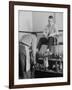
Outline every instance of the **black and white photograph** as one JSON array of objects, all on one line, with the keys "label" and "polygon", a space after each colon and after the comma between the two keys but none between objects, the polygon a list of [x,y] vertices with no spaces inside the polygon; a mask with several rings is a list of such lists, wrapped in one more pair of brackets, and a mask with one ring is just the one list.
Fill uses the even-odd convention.
[{"label": "black and white photograph", "polygon": [[69,5],[55,4],[38,3],[22,2],[13,2],[13,1],[9,3],[9,30],[10,28],[9,35],[9,47],[9,69],[9,86],[10,88],[31,87],[37,87],[48,86],[65,85],[69,85],[70,83],[70,7]]},{"label": "black and white photograph", "polygon": [[19,79],[37,78],[42,78],[59,77],[63,77],[63,13],[59,12],[54,12],[38,11],[31,11],[19,10],[18,13],[18,32],[19,48]]}]

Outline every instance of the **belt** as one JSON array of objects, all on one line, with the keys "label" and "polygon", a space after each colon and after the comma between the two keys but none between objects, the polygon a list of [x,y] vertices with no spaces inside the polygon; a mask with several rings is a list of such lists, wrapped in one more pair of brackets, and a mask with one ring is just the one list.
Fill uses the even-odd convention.
[{"label": "belt", "polygon": [[19,42],[20,44],[30,47],[27,43],[21,42]]}]

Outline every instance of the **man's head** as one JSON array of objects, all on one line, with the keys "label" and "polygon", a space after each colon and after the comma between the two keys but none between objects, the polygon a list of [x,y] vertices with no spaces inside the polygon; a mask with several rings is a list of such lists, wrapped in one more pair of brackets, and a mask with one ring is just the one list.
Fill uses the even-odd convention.
[{"label": "man's head", "polygon": [[53,23],[53,18],[54,20],[53,16],[50,15],[48,18],[48,23],[51,24]]}]

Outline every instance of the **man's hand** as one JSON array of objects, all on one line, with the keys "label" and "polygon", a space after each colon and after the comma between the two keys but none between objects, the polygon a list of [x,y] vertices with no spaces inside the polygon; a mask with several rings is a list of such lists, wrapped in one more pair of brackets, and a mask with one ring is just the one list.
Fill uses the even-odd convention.
[{"label": "man's hand", "polygon": [[59,36],[59,33],[52,33],[54,34],[50,34],[49,37],[54,37]]}]

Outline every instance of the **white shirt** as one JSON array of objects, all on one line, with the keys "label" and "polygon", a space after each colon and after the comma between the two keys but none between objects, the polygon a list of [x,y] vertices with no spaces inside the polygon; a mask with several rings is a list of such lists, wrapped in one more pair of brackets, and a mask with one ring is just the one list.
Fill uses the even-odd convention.
[{"label": "white shirt", "polygon": [[46,26],[44,30],[44,33],[43,33],[46,37],[56,35],[54,34],[58,34],[58,29],[56,25],[57,24],[52,23],[50,26],[49,24],[47,25]]}]

